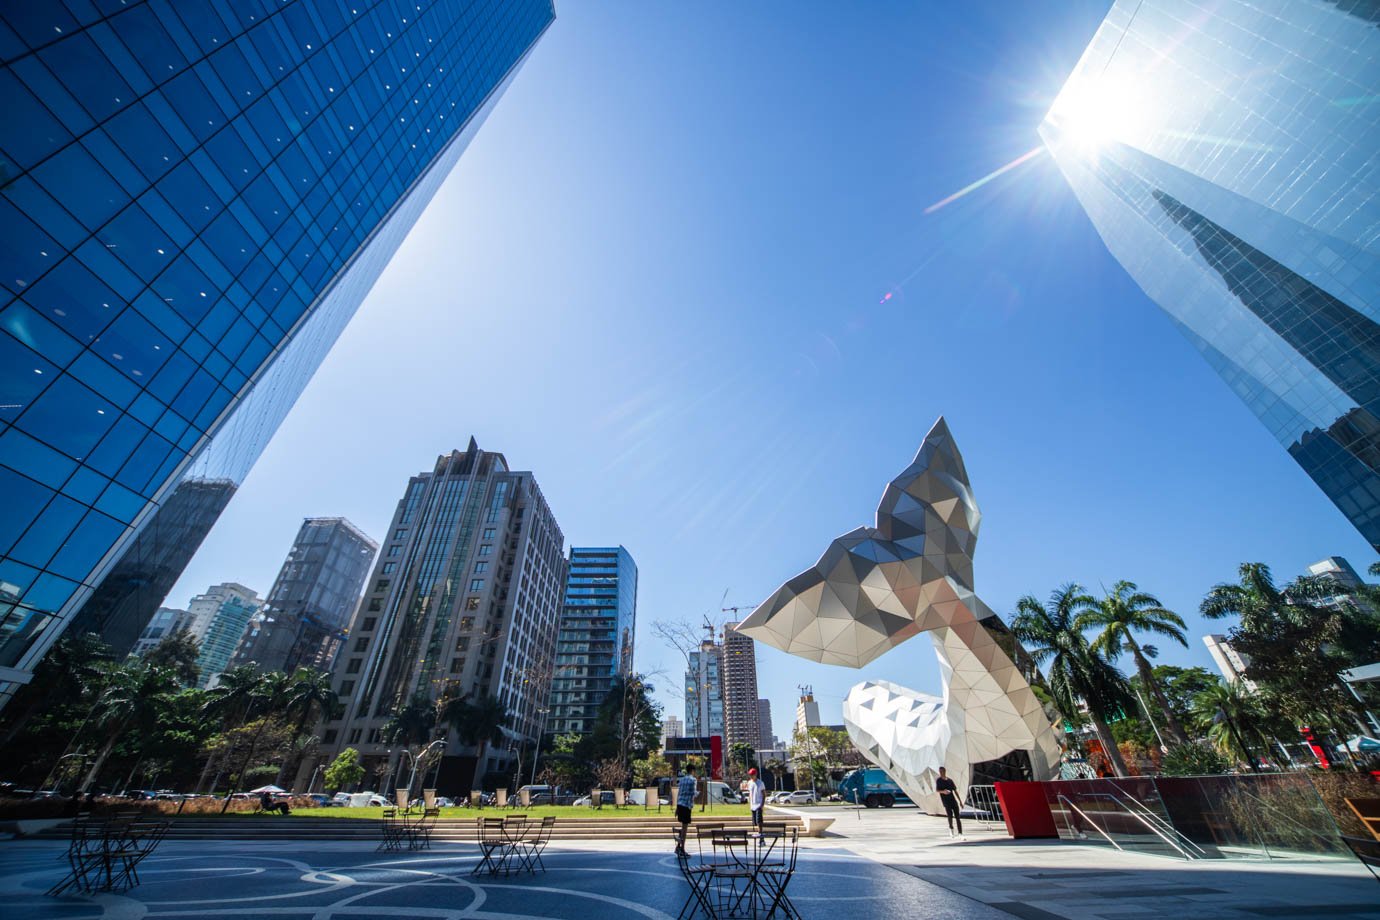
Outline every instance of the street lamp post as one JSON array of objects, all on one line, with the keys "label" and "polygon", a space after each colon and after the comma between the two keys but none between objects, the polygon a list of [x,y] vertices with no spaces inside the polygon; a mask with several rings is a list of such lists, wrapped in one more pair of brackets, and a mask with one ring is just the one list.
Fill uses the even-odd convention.
[{"label": "street lamp post", "polygon": [[434,748],[444,748],[447,741],[438,739],[432,742],[415,757],[411,760],[412,766],[408,787],[408,795],[410,801],[413,791],[413,785],[415,781],[417,768],[419,761],[424,760],[427,754]]}]

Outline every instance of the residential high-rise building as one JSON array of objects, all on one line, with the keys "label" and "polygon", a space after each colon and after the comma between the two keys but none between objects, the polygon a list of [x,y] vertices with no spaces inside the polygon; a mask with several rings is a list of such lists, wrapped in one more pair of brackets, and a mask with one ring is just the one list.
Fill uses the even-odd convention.
[{"label": "residential high-rise building", "polygon": [[449,740],[438,769],[438,787],[450,793],[465,793],[488,774],[513,770],[520,754],[534,749],[547,699],[544,684],[534,677],[548,670],[555,656],[557,630],[567,574],[563,535],[531,472],[510,471],[503,454],[481,451],[472,438],[467,449],[440,456],[432,470],[412,477],[396,509],[368,585],[350,625],[348,642],[335,661],[332,685],[344,703],[344,715],[323,725],[320,757],[303,765],[302,784],[317,763],[328,762],[345,747],[358,749],[368,770],[397,761],[396,746],[386,743],[382,730],[392,715],[413,699],[496,698],[508,715],[504,744],[467,746],[443,726],[437,731]]},{"label": "residential high-rise building", "polygon": [[228,668],[232,657],[252,617],[260,611],[262,601],[255,591],[237,583],[224,583],[209,588],[206,593],[192,598],[187,608],[188,620],[187,631],[200,643],[200,653],[197,663],[199,671],[198,685],[202,687],[213,687],[220,674]]},{"label": "residential high-rise building", "polygon": [[802,690],[797,707],[796,721],[794,729],[797,734],[804,734],[808,728],[821,726],[821,722],[818,705],[813,696],[811,688],[805,686]]},{"label": "residential high-rise building", "polygon": [[1112,254],[1372,545],[1380,549],[1380,134],[1371,100],[1380,82],[1380,36],[1373,4],[1330,2],[1259,3],[1248,0],[1117,0],[1039,128],[1047,146]]},{"label": "residential high-rise building", "polygon": [[1352,565],[1344,557],[1335,556],[1326,558],[1308,566],[1308,575],[1313,576],[1324,576],[1333,580],[1345,588],[1350,589],[1358,588],[1364,583]]},{"label": "residential high-rise building", "polygon": [[169,636],[179,631],[189,630],[192,618],[189,610],[160,607],[145,628],[140,634],[130,653],[141,657],[158,645]]},{"label": "residential high-rise building", "polygon": [[680,718],[673,715],[669,715],[663,720],[662,727],[662,746],[664,750],[667,746],[667,739],[684,737],[684,724]]},{"label": "residential high-rise building", "polygon": [[755,747],[758,751],[769,750],[775,748],[775,739],[771,717],[770,700],[760,698],[757,702],[758,713],[759,739]]},{"label": "residential high-rise building", "polygon": [[394,3],[247,0],[233,3],[5,3],[0,84],[6,113],[0,124],[0,430],[0,580],[17,588],[0,610],[0,706],[5,703],[64,629],[84,615],[128,649],[304,386],[554,15],[551,0],[416,0]]},{"label": "residential high-rise building", "polygon": [[742,743],[756,749],[760,742],[760,728],[754,640],[736,631],[736,623],[725,624],[723,632],[722,655],[725,743],[727,748]]},{"label": "residential high-rise building", "polygon": [[256,663],[261,669],[291,672],[302,666],[328,671],[345,636],[345,629],[358,600],[379,546],[350,521],[339,517],[305,518],[261,612],[250,625],[234,655],[233,665]]},{"label": "residential high-rise building", "polygon": [[722,678],[723,648],[710,637],[701,641],[698,648],[688,654],[688,664],[685,676],[685,736],[701,738],[724,734],[724,690]]},{"label": "residential high-rise building", "polygon": [[559,733],[586,733],[592,729],[596,711],[612,687],[614,677],[625,678],[631,673],[636,613],[637,567],[626,549],[621,546],[609,548],[572,547],[556,649],[555,666],[549,681],[550,695],[548,731]]},{"label": "residential high-rise building", "polygon": [[1253,692],[1256,688],[1255,684],[1243,676],[1250,663],[1250,659],[1236,650],[1225,635],[1217,634],[1209,634],[1202,637],[1211,657],[1226,680],[1230,682],[1240,682]]}]

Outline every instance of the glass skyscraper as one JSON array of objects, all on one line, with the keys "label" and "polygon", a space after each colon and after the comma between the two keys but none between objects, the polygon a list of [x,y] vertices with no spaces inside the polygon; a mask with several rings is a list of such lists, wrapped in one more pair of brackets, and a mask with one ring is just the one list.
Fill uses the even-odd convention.
[{"label": "glass skyscraper", "polygon": [[627,678],[632,667],[636,613],[637,567],[626,549],[620,546],[602,548],[572,547],[556,649],[555,667],[551,681],[549,728],[553,733],[584,733],[592,730],[597,709],[611,689],[614,677]]},{"label": "glass skyscraper", "polygon": [[1380,173],[1380,15],[1373,4],[1315,0],[1269,1],[1117,0],[1040,128],[1047,145],[1112,254],[1271,431],[1368,541],[1380,549]]},{"label": "glass skyscraper", "polygon": [[133,641],[554,14],[549,0],[126,0],[0,4],[0,320],[0,584],[0,706],[64,629],[75,621]]}]

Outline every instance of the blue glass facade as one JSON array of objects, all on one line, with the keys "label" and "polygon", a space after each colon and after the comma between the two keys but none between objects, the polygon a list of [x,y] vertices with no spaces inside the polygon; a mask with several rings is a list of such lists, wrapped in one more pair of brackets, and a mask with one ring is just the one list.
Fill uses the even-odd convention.
[{"label": "blue glass facade", "polygon": [[[0,496],[0,581],[13,587],[0,610],[0,703],[117,569],[122,583],[105,591],[111,610],[156,608],[157,600],[119,607],[145,558],[181,569],[169,545],[200,541],[554,13],[549,0],[359,0],[118,0],[29,3],[0,2],[0,94],[7,114],[0,122]],[[165,512],[189,483],[216,500],[188,500],[191,516]]]},{"label": "blue glass facade", "polygon": [[620,547],[572,547],[556,649],[555,669],[551,682],[549,729],[553,733],[583,733],[591,730],[597,709],[610,690],[614,677],[626,677],[632,669],[636,615],[637,568],[627,549]]},{"label": "blue glass facade", "polygon": [[1118,0],[1040,127],[1042,136],[1109,249],[1371,544],[1380,547],[1380,104],[1380,28],[1373,5],[1305,0],[1273,4],[1179,0]]}]

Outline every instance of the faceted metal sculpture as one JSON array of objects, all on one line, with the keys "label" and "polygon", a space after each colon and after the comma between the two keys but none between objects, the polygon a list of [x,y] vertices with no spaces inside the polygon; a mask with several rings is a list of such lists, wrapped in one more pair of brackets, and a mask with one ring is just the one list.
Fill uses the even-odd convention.
[{"label": "faceted metal sculpture", "polygon": [[1036,779],[1048,778],[1060,751],[1050,720],[1027,680],[1039,673],[1003,622],[973,593],[972,560],[980,518],[961,456],[942,417],[930,430],[910,466],[885,487],[873,527],[861,527],[834,540],[814,566],[784,584],[738,626],[739,633],[810,660],[859,668],[918,633],[929,633],[939,659],[944,686],[942,698],[924,695],[881,680],[855,685],[844,704],[844,719],[854,744],[919,803],[930,797],[939,765],[963,788],[967,785],[971,765],[1026,750]]}]

